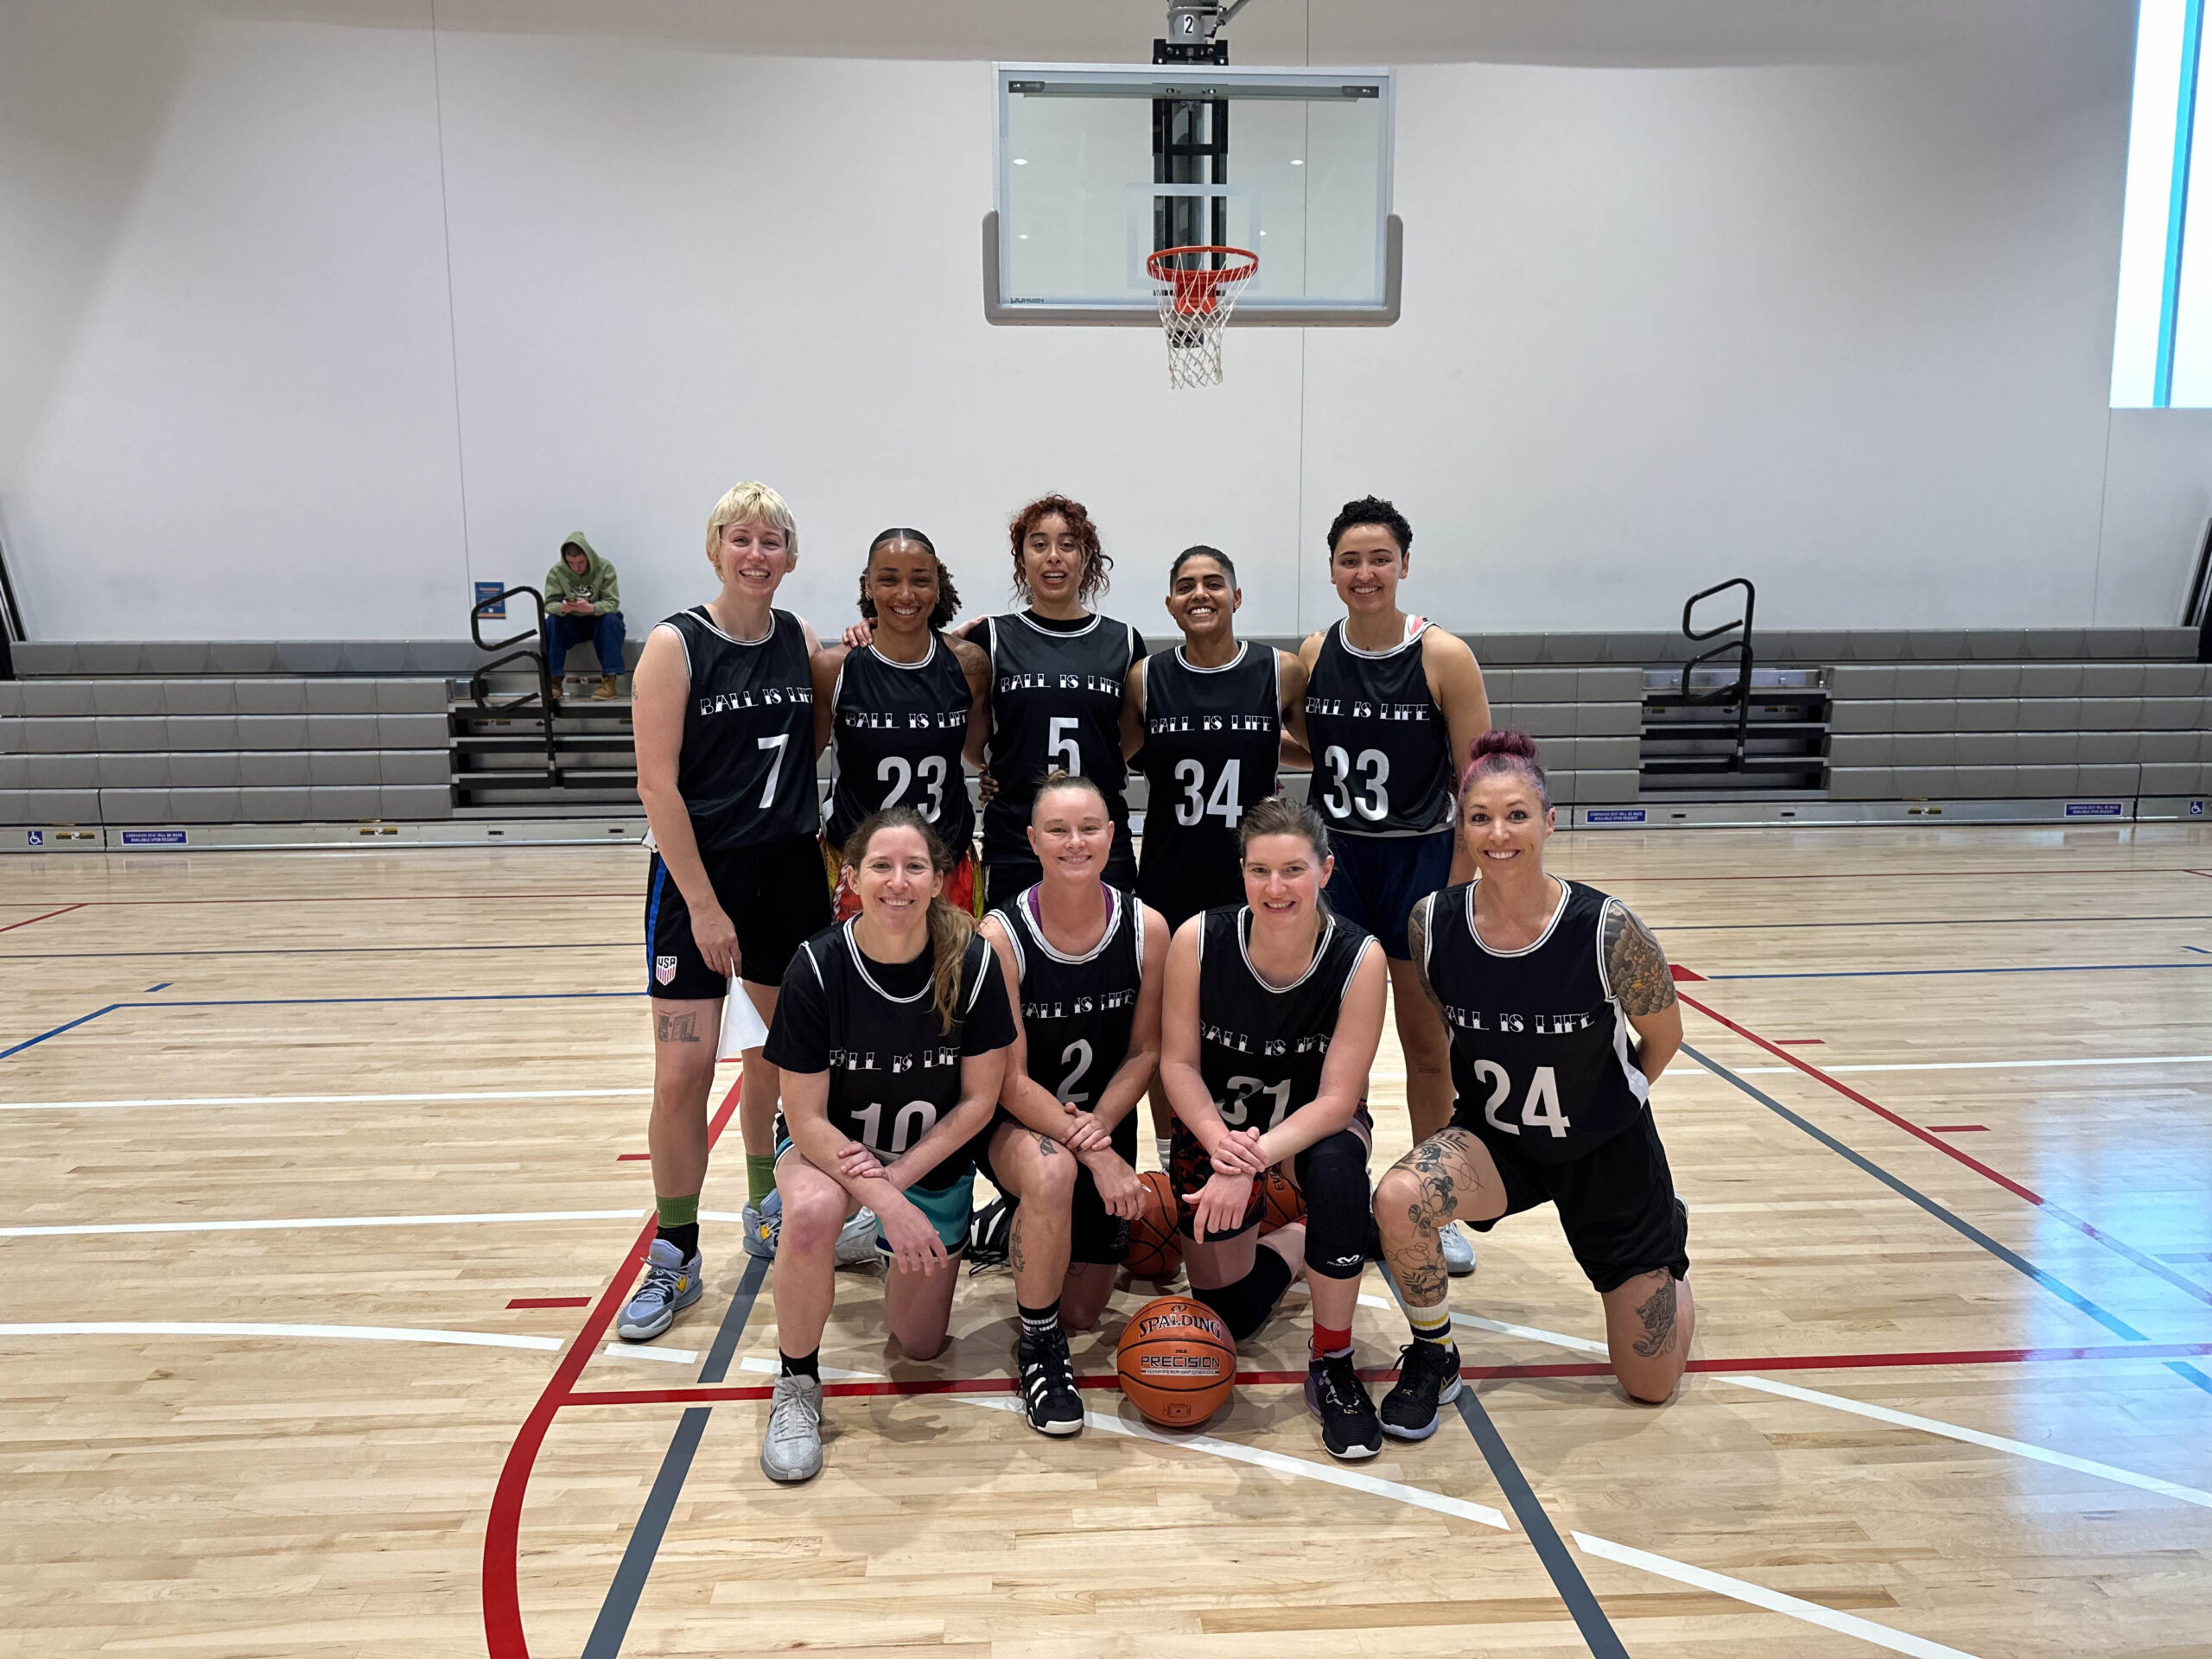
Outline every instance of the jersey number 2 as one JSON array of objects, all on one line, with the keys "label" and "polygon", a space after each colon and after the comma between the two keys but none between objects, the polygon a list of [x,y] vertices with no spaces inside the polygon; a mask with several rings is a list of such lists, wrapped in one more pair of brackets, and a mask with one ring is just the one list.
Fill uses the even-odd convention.
[{"label": "jersey number 2", "polygon": [[1175,823],[1188,828],[1198,825],[1208,814],[1219,817],[1226,826],[1234,829],[1242,817],[1239,798],[1241,758],[1228,759],[1209,798],[1206,792],[1203,764],[1194,757],[1178,761],[1173,773],[1177,782],[1183,785],[1185,793],[1175,810]]},{"label": "jersey number 2", "polygon": [[1521,1122],[1514,1124],[1499,1115],[1508,1098],[1512,1081],[1504,1068],[1488,1059],[1476,1061],[1473,1069],[1476,1078],[1490,1087],[1491,1092],[1484,1108],[1486,1122],[1503,1133],[1519,1135],[1525,1127],[1547,1128],[1554,1139],[1566,1138],[1572,1126],[1560,1109],[1554,1067],[1538,1066],[1521,1109]]}]

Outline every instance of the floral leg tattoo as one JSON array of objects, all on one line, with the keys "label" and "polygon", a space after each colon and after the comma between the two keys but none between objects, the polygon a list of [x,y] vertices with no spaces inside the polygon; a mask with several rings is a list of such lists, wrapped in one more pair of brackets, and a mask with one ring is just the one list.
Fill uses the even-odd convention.
[{"label": "floral leg tattoo", "polygon": [[1452,1166],[1465,1166],[1465,1160],[1456,1157],[1473,1137],[1465,1129],[1449,1127],[1423,1142],[1401,1160],[1398,1167],[1411,1172],[1420,1182],[1420,1195],[1406,1211],[1413,1233],[1412,1243],[1389,1264],[1407,1300],[1419,1306],[1432,1306],[1443,1299],[1449,1281],[1439,1236],[1440,1228],[1457,1216],[1461,1195]]},{"label": "floral leg tattoo", "polygon": [[1636,1310],[1642,1326],[1642,1333],[1632,1341],[1633,1351],[1641,1357],[1656,1357],[1672,1347],[1676,1323],[1677,1304],[1675,1283],[1670,1274],[1662,1277],[1660,1286]]}]

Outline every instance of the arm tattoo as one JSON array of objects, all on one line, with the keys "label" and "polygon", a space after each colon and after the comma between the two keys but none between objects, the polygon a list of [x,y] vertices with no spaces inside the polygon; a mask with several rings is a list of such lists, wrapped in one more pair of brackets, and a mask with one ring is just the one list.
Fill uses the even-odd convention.
[{"label": "arm tattoo", "polygon": [[1642,1016],[1660,1013],[1678,1001],[1670,969],[1656,937],[1618,899],[1607,907],[1604,922],[1604,942],[1607,975],[1614,995],[1629,1015]]},{"label": "arm tattoo", "polygon": [[1443,1006],[1430,980],[1427,967],[1427,937],[1434,894],[1430,894],[1416,904],[1408,919],[1408,943],[1411,957],[1421,989],[1441,1021],[1444,1017]]},{"label": "arm tattoo", "polygon": [[702,1040],[696,1031],[696,1014],[687,1014],[680,1015],[656,1014],[656,1038],[662,1042],[696,1044]]},{"label": "arm tattoo", "polygon": [[1669,1273],[1663,1277],[1660,1287],[1636,1310],[1643,1326],[1643,1334],[1633,1340],[1632,1348],[1640,1357],[1653,1358],[1666,1351],[1672,1344],[1676,1321],[1677,1301],[1675,1281]]}]

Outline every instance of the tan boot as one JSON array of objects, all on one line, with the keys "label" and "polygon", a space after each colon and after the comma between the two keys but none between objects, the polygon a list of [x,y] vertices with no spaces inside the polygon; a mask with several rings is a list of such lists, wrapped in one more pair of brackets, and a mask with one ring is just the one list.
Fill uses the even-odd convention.
[{"label": "tan boot", "polygon": [[617,677],[611,675],[603,675],[593,696],[594,700],[612,700],[617,696]]}]

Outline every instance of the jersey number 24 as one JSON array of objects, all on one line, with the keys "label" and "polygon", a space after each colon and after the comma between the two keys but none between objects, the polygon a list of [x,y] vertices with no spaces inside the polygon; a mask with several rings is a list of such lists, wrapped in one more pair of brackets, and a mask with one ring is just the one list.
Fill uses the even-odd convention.
[{"label": "jersey number 24", "polygon": [[1554,1139],[1566,1138],[1572,1125],[1560,1109],[1554,1067],[1538,1066],[1522,1104],[1519,1122],[1510,1122],[1500,1115],[1511,1090],[1511,1077],[1503,1067],[1491,1060],[1476,1060],[1472,1068],[1476,1079],[1491,1090],[1484,1108],[1485,1120],[1493,1128],[1518,1136],[1525,1128],[1547,1129]]}]

